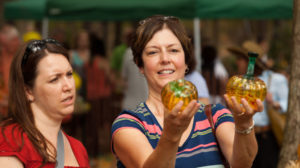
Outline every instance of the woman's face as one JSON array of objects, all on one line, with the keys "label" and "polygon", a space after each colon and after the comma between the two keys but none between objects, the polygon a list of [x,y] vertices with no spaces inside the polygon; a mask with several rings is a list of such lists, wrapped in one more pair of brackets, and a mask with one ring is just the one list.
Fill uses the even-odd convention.
[{"label": "woman's face", "polygon": [[185,57],[183,48],[180,42],[170,29],[164,27],[163,29],[155,33],[153,37],[146,45],[143,51],[142,58],[144,65],[140,70],[145,76],[147,80],[149,88],[160,92],[163,86],[169,82],[177,79],[184,78],[185,71],[187,67],[185,63]]},{"label": "woman's face", "polygon": [[72,75],[72,68],[67,60],[64,56],[60,54],[49,53],[46,57],[42,58],[37,67],[37,77],[36,77],[33,89],[27,93],[28,97],[31,102],[31,106],[35,117],[38,115],[47,116],[47,118],[56,119],[63,119],[67,115],[72,113],[74,109],[75,93],[75,84],[74,79]]}]

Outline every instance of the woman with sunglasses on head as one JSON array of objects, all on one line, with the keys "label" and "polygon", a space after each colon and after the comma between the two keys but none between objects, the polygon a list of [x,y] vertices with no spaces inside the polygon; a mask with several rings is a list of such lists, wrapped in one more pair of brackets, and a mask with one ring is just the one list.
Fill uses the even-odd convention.
[{"label": "woman with sunglasses on head", "polygon": [[28,43],[19,52],[14,58],[11,67],[10,71],[8,113],[4,120],[1,121],[0,138],[0,167],[6,167],[21,168],[30,167],[34,168],[41,167],[55,167],[64,168],[72,167],[85,168],[89,167],[87,152],[82,144],[77,140],[64,133],[61,129],[61,123],[64,117],[72,113],[74,109],[75,93],[75,86],[72,74],[73,70],[70,64],[67,50],[59,43],[51,38],[44,40],[35,40]]},{"label": "woman with sunglasses on head", "polygon": [[[131,167],[135,168],[144,167],[154,168],[167,167],[180,167],[184,168],[201,167],[224,167],[221,157],[221,153],[223,153],[231,167],[251,167],[253,161],[257,151],[257,145],[253,129],[253,122],[252,118],[255,112],[244,99],[240,106],[234,97],[229,98],[225,94],[225,98],[231,110],[231,112],[219,104],[212,107],[212,116],[216,132],[216,135],[213,134],[208,119],[204,112],[204,105],[193,99],[186,108],[181,111],[182,101],[177,104],[171,111],[167,110],[163,105],[161,98],[161,91],[164,85],[171,81],[183,78],[192,54],[192,49],[190,40],[187,36],[183,27],[178,19],[174,17],[158,16],[153,16],[141,22],[137,29],[131,45],[135,62],[146,79],[148,84],[148,99],[144,102],[138,105],[136,109],[131,111],[125,110],[117,117],[112,126],[112,151],[116,155],[118,163],[118,167]],[[259,112],[263,110],[263,106],[261,101],[257,100]],[[221,151],[217,150],[220,145]]]}]

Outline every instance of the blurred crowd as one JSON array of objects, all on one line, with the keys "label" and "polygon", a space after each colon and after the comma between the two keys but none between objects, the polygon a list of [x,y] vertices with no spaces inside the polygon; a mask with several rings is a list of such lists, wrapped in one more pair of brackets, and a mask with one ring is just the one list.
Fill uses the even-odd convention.
[{"label": "blurred crowd", "polygon": [[[146,100],[147,96],[147,85],[144,76],[140,73],[138,68],[134,65],[132,53],[130,47],[130,36],[133,30],[129,28],[123,31],[120,43],[114,47],[111,55],[107,55],[105,43],[103,39],[95,32],[85,29],[80,30],[77,34],[74,34],[74,46],[71,46],[66,40],[63,33],[56,32],[49,36],[63,43],[68,50],[73,68],[77,92],[76,109],[72,116],[70,116],[64,120],[63,126],[66,132],[82,141],[86,148],[91,158],[96,157],[101,154],[110,152],[110,131],[113,120],[123,109],[134,109],[137,104]],[[261,72],[256,75],[262,79],[267,83],[269,91],[265,103],[271,105],[279,111],[284,113],[287,109],[288,82],[289,80],[288,71],[283,71],[277,72],[273,71],[274,61],[268,56],[269,48],[269,42],[264,39],[259,39],[251,40],[245,39],[245,42],[240,46],[235,46],[228,49],[230,64],[219,57],[217,46],[209,45],[204,43],[202,47],[202,64],[189,65],[189,72],[186,78],[202,88],[198,90],[199,100],[205,104],[225,103],[223,96],[226,90],[226,84],[229,78],[234,75],[242,75],[246,73],[248,62],[247,51],[254,50],[260,54],[259,59],[263,65],[261,68]],[[33,29],[21,35],[14,25],[8,24],[4,24],[0,30],[0,117],[6,113],[8,88],[8,77],[11,62],[18,49],[22,44],[34,39],[41,39],[41,35]],[[265,150],[274,154],[273,161],[278,159],[279,146],[274,139],[270,128],[270,124],[266,112],[255,118],[257,126],[257,136],[262,146],[272,145]],[[195,66],[201,66],[201,72],[196,70]],[[261,158],[255,162],[266,161],[266,158]],[[247,44],[250,44],[255,47],[250,49]],[[270,138],[265,138],[267,134]],[[280,89],[280,93],[276,92]]]}]

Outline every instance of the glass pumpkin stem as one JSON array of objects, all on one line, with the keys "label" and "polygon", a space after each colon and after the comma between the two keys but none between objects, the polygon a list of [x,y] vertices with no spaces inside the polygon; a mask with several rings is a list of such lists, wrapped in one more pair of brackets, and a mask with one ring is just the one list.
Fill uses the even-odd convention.
[{"label": "glass pumpkin stem", "polygon": [[245,78],[250,79],[254,77],[254,72],[255,62],[258,55],[257,53],[252,52],[248,52],[249,60],[247,71],[247,72],[244,76]]}]

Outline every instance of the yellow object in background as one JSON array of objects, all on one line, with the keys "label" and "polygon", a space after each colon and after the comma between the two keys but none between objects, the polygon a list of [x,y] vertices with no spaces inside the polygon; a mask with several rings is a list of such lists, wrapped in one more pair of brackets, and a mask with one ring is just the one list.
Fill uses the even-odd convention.
[{"label": "yellow object in background", "polygon": [[38,32],[34,31],[29,31],[31,32],[28,32],[23,35],[23,41],[26,42],[33,40],[41,40],[42,38],[40,34]]},{"label": "yellow object in background", "polygon": [[78,90],[81,88],[82,82],[81,77],[75,72],[73,72],[73,77],[75,81],[75,85],[77,91]]}]

